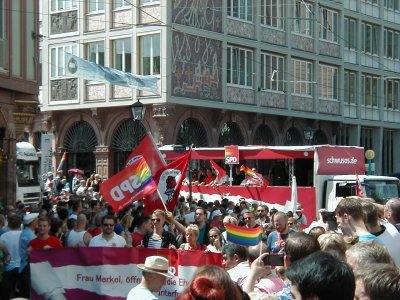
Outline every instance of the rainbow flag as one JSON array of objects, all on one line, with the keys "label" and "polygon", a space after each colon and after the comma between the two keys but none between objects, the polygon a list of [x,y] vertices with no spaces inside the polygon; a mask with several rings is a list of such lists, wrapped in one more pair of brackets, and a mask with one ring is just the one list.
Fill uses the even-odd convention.
[{"label": "rainbow flag", "polygon": [[153,179],[150,168],[144,158],[142,156],[129,166],[105,181],[100,186],[100,192],[108,203],[112,206],[115,212],[122,210],[130,205],[134,202],[144,197],[157,191],[157,185]]},{"label": "rainbow flag", "polygon": [[64,164],[67,160],[67,154],[64,150],[64,152],[61,159],[57,169],[57,171],[60,170],[62,170],[64,166]]},{"label": "rainbow flag", "polygon": [[246,179],[257,185],[263,186],[265,187],[269,185],[269,181],[262,176],[261,174],[256,172],[250,168],[249,168],[244,165],[243,164],[240,168],[240,171],[242,171],[245,173]]},{"label": "rainbow flag", "polygon": [[251,228],[243,227],[232,224],[226,224],[227,240],[230,242],[241,245],[246,246],[252,246],[256,245],[261,241],[262,237],[263,230],[262,226],[259,226],[255,228]]}]

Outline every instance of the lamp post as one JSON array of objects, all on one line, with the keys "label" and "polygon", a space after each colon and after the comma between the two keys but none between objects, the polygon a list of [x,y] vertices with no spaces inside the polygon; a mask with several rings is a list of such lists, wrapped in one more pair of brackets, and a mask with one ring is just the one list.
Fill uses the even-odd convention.
[{"label": "lamp post", "polygon": [[141,103],[139,99],[136,100],[138,101],[134,103],[130,106],[132,114],[132,117],[134,121],[140,121],[144,120],[145,110],[145,106]]},{"label": "lamp post", "polygon": [[311,145],[311,142],[314,136],[314,129],[308,126],[307,125],[304,129],[304,136],[306,141],[307,139],[309,145],[310,143]]}]

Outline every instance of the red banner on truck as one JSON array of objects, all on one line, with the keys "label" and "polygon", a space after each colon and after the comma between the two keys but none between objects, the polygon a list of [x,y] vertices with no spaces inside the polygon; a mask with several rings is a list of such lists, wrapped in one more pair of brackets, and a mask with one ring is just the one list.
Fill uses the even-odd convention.
[{"label": "red banner on truck", "polygon": [[346,147],[342,146],[338,147],[332,146],[323,146],[315,148],[316,154],[317,164],[318,162],[317,171],[317,175],[346,175],[363,174],[365,173],[365,169],[364,148],[360,147]]}]

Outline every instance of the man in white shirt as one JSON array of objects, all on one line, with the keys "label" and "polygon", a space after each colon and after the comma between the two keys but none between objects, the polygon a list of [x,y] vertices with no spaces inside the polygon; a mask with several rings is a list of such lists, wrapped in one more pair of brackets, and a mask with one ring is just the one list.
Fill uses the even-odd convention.
[{"label": "man in white shirt", "polygon": [[169,262],[166,258],[159,256],[150,256],[145,259],[145,264],[138,264],[137,267],[142,270],[143,270],[142,274],[143,276],[140,284],[130,290],[126,299],[129,300],[134,300],[138,299],[145,300],[154,300],[158,299],[153,293],[159,292],[166,283],[166,278],[172,278],[175,276],[169,270]]},{"label": "man in white shirt", "polygon": [[114,231],[115,222],[115,218],[111,215],[107,215],[102,218],[102,233],[92,238],[89,243],[89,247],[126,247],[127,244],[125,239],[121,236],[116,234]]},{"label": "man in white shirt", "polygon": [[224,246],[222,250],[222,264],[225,269],[228,273],[232,280],[236,283],[241,287],[243,286],[245,280],[250,272],[250,266],[248,260],[248,249],[244,246],[231,243]]}]

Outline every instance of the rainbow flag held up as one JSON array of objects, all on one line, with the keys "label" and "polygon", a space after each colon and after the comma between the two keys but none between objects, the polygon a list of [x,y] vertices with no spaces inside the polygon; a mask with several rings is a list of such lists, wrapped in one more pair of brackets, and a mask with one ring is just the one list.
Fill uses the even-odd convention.
[{"label": "rainbow flag held up", "polygon": [[226,224],[227,240],[230,242],[241,245],[246,246],[255,246],[261,241],[262,237],[263,230],[262,226],[259,226],[255,228],[251,228],[243,227],[232,224]]},{"label": "rainbow flag held up", "polygon": [[266,187],[269,185],[269,181],[262,176],[261,174],[256,172],[250,168],[249,168],[244,165],[243,164],[240,168],[240,171],[242,171],[245,173],[246,179],[257,185],[263,186]]},{"label": "rainbow flag held up", "polygon": [[64,152],[61,159],[57,169],[57,171],[60,170],[62,170],[64,166],[64,164],[67,160],[67,154],[64,150]]}]

